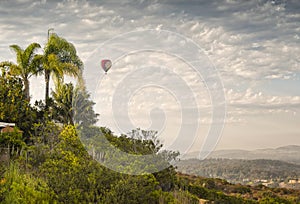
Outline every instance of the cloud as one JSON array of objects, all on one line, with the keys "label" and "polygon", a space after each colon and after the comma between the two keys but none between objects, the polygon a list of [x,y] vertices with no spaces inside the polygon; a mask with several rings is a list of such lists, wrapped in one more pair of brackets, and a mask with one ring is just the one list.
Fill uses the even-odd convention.
[{"label": "cloud", "polygon": [[[299,52],[299,40],[297,36],[300,28],[299,21],[300,15],[295,8],[299,8],[297,1],[271,1],[261,0],[256,2],[218,1],[192,1],[188,3],[181,1],[138,1],[134,2],[124,1],[121,6],[116,6],[116,2],[112,1],[103,2],[85,1],[5,1],[1,2],[1,26],[4,31],[0,40],[3,47],[1,51],[3,57],[14,57],[5,50],[10,44],[19,43],[25,46],[33,40],[44,43],[46,39],[46,31],[50,26],[55,27],[55,31],[75,43],[79,53],[85,58],[104,40],[121,33],[142,28],[163,28],[179,32],[191,38],[203,48],[221,72],[225,82],[229,84],[241,78],[251,80],[261,80],[273,78],[283,78],[292,72],[299,71],[299,63],[296,59]],[[25,41],[20,39],[21,35]]]},{"label": "cloud", "polygon": [[300,96],[275,96],[263,94],[264,93],[260,92],[257,93],[250,88],[245,91],[241,93],[235,92],[231,89],[227,91],[227,97],[229,104],[234,105],[246,105],[253,104],[262,106],[266,106],[271,108],[275,106],[275,107],[280,105],[282,106],[295,105],[300,105]]},{"label": "cloud", "polygon": [[289,120],[293,121],[297,120],[295,116],[300,113],[300,96],[280,96],[268,95],[264,93],[260,92],[256,92],[250,88],[243,92],[236,92],[231,89],[226,91],[228,110],[228,120],[226,120],[227,123],[236,122],[247,123],[250,116],[252,117],[263,118],[271,114],[273,114],[276,118],[283,114],[289,114],[290,118]]}]

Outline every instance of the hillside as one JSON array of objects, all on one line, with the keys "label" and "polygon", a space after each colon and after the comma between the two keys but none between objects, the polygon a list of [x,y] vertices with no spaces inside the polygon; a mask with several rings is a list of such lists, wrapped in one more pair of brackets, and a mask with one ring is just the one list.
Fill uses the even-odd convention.
[{"label": "hillside", "polygon": [[[75,127],[70,125],[63,127],[58,126],[52,123],[39,127],[39,133],[43,133],[48,139],[51,134],[54,140],[36,143],[31,146],[22,143],[24,150],[31,148],[30,151],[20,151],[16,148],[12,149],[5,153],[7,157],[2,157],[0,164],[0,203],[115,203],[124,204],[131,203],[135,204],[143,203],[148,204],[161,203],[187,204],[212,203],[238,203],[300,203],[300,190],[280,188],[269,188],[263,185],[251,186],[230,183],[223,179],[203,177],[177,173],[172,166],[161,171],[148,174],[136,175],[129,175],[111,170],[94,160],[86,151],[77,134]],[[88,132],[89,139],[95,143],[105,134],[108,140],[117,147],[132,154],[148,154],[158,148],[151,141],[134,139],[125,135],[117,137],[107,128],[90,127]],[[102,157],[107,163],[116,153],[106,151],[106,145],[100,142],[99,151],[105,151],[108,156]],[[17,145],[16,140],[10,141],[2,140],[0,147],[7,149],[13,145]],[[19,132],[0,133],[0,138],[17,137]],[[187,160],[185,166],[191,165],[191,169],[195,169],[196,160]],[[125,157],[119,157],[119,168],[129,159]],[[127,170],[135,169],[137,164],[132,162]],[[210,162],[221,163],[222,159],[214,159]],[[285,170],[298,165],[288,164]],[[48,129],[55,130],[55,135],[53,132],[45,133]],[[274,161],[273,166],[278,165],[278,161]],[[168,152],[169,157],[175,154]],[[266,160],[261,163],[268,163]],[[96,136],[91,136],[92,132]],[[146,165],[145,169],[150,167]]]},{"label": "hillside", "polygon": [[190,176],[192,175],[178,173],[178,178],[182,188],[188,190],[191,194],[195,195],[200,199],[200,203],[211,203],[230,204],[237,203],[235,204],[244,203],[265,203],[263,204],[270,203],[300,203],[300,190],[280,188],[270,188],[263,185],[253,186],[237,184],[232,184],[222,179],[210,178],[206,178],[198,176]]}]

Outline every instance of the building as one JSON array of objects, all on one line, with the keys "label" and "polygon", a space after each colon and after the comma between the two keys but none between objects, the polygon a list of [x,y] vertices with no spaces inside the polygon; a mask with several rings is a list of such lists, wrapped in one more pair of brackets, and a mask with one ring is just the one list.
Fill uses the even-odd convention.
[{"label": "building", "polygon": [[290,184],[294,184],[298,183],[298,179],[291,179],[287,182]]},{"label": "building", "polygon": [[3,132],[12,132],[13,131],[13,127],[15,127],[15,123],[12,123],[0,122],[0,130],[1,134]]}]

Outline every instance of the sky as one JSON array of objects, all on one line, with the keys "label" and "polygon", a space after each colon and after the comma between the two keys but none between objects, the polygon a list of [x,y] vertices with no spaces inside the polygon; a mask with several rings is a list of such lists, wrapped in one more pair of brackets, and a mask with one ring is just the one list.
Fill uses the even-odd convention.
[{"label": "sky", "polygon": [[[117,134],[129,132],[133,128],[137,128],[157,130],[159,137],[167,148],[188,152],[217,149],[243,149],[274,148],[286,145],[300,145],[300,2],[296,0],[260,0],[246,1],[224,0],[164,0],[84,1],[69,0],[61,1],[1,0],[0,5],[0,61],[16,61],[15,55],[8,45],[17,44],[24,48],[34,41],[43,45],[47,42],[47,30],[53,27],[55,33],[73,43],[84,64],[84,75],[87,88],[96,104],[95,109],[100,115],[97,125],[109,127]],[[44,83],[42,77],[33,77],[30,84],[32,100],[42,99],[44,95]],[[106,76],[101,69],[100,64],[102,59],[111,59],[113,64]]]}]

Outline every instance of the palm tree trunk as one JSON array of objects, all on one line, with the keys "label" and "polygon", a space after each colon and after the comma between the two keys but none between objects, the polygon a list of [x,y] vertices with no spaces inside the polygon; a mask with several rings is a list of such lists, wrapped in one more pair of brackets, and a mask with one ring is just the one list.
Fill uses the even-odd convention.
[{"label": "palm tree trunk", "polygon": [[46,108],[48,107],[49,99],[49,88],[50,76],[50,72],[47,70],[45,70],[45,100]]},{"label": "palm tree trunk", "polygon": [[24,79],[24,90],[26,99],[29,103],[30,99],[29,86],[29,82],[28,78],[24,78],[23,81]]}]

